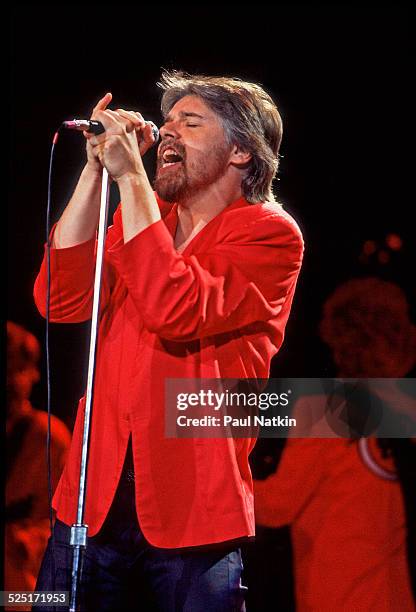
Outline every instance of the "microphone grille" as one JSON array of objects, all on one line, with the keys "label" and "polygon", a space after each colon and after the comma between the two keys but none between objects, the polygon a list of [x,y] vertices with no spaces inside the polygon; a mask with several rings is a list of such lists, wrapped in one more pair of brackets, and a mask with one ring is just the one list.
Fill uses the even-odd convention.
[{"label": "microphone grille", "polygon": [[160,137],[160,132],[157,126],[151,121],[146,121],[147,124],[151,125],[152,129],[153,137],[154,135],[155,141],[154,143],[155,145],[158,141]]}]

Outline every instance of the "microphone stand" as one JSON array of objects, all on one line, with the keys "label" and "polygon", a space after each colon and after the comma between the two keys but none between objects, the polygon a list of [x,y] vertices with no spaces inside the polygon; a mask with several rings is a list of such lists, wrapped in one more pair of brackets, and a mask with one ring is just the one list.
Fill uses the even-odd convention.
[{"label": "microphone stand", "polygon": [[77,612],[77,594],[78,586],[81,581],[83,558],[87,544],[88,525],[84,524],[84,511],[86,492],[86,474],[87,468],[90,425],[94,391],[95,363],[97,350],[97,346],[103,261],[109,202],[109,178],[107,170],[103,168],[99,219],[94,287],[91,330],[87,382],[82,448],[80,470],[77,515],[76,522],[71,527],[70,542],[73,552],[71,578],[70,605],[69,612]]}]

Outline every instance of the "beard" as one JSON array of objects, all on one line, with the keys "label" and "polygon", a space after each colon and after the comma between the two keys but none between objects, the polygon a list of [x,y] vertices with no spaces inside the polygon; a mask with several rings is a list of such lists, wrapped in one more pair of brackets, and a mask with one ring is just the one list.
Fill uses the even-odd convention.
[{"label": "beard", "polygon": [[204,190],[221,178],[225,174],[227,167],[227,163],[230,147],[224,144],[217,144],[205,155],[199,153],[192,162],[187,160],[185,153],[181,162],[172,167],[162,171],[163,161],[161,157],[158,160],[155,180],[153,185],[155,190],[161,199],[167,202],[183,202]]}]

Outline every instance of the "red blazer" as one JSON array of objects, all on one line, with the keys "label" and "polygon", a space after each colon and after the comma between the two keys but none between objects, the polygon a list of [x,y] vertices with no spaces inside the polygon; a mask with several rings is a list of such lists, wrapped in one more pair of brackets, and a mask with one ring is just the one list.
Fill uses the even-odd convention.
[{"label": "red blazer", "polygon": [[[271,359],[281,346],[303,254],[303,243],[300,230],[289,214],[275,203],[249,204],[241,197],[211,220],[192,240],[181,255],[175,250],[173,239],[177,223],[177,206],[160,205],[164,218],[148,227],[124,245],[120,207],[116,212],[106,240],[103,292],[89,458],[85,518],[91,537],[98,532],[110,508],[120,476],[130,432],[132,436],[136,481],[136,504],[139,523],[147,540],[155,546],[169,548],[202,545],[254,534],[253,489],[248,457],[256,441],[252,439],[173,439],[164,437],[164,378],[267,378]],[[95,243],[93,239],[73,247],[51,250],[51,321],[67,323],[84,321],[91,318]],[[75,522],[84,406],[83,397],[80,401],[68,460],[54,496],[54,505],[58,518],[68,524]],[[35,303],[45,317],[46,289],[46,261],[45,257],[34,288]]]}]

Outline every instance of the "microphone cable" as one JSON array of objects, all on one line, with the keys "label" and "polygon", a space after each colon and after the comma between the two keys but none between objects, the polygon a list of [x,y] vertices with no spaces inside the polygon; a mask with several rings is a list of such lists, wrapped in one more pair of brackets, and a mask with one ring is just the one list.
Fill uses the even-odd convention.
[{"label": "microphone cable", "polygon": [[[46,251],[47,273],[46,310],[45,350],[46,354],[46,373],[47,395],[47,431],[46,450],[47,472],[48,503],[49,513],[49,520],[52,548],[52,588],[55,592],[56,567],[55,560],[55,538],[53,526],[52,487],[51,436],[51,387],[50,364],[50,340],[49,336],[50,320],[51,267],[50,256],[50,250],[51,246],[50,235],[51,200],[52,174],[55,149],[59,137],[60,127],[53,137],[52,143],[50,151],[48,177],[47,199],[46,222]],[[57,606],[53,606],[54,611]]]}]

